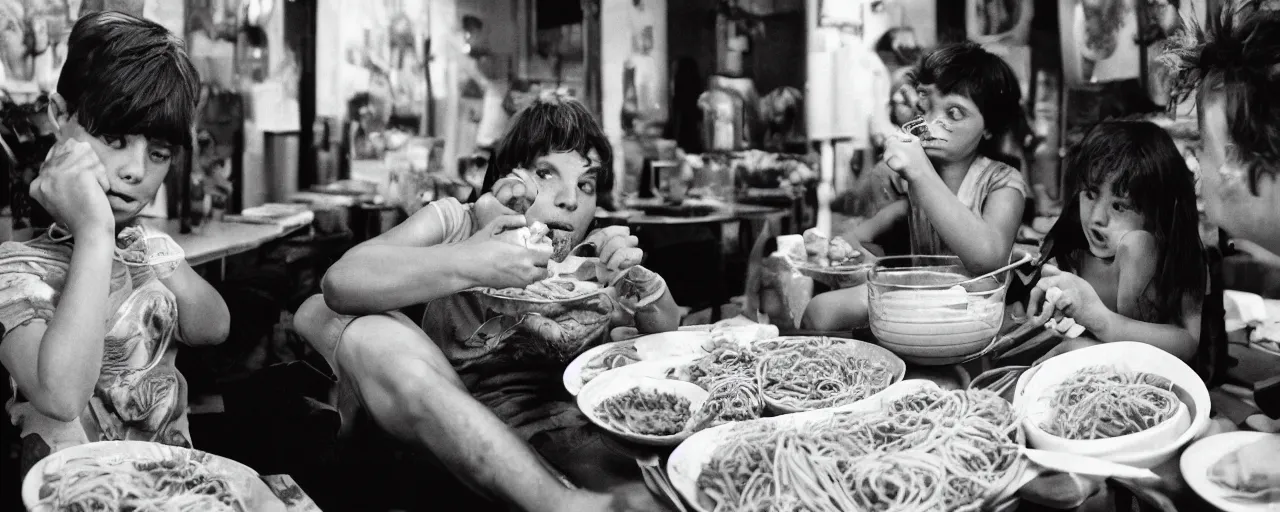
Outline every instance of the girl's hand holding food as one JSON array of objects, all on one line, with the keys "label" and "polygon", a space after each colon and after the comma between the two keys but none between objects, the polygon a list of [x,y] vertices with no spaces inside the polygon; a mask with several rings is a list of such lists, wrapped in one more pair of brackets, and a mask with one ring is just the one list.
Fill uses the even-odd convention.
[{"label": "girl's hand holding food", "polygon": [[887,166],[901,177],[908,180],[919,173],[933,168],[921,144],[920,139],[913,135],[900,132],[887,137],[883,159]]},{"label": "girl's hand holding food", "polygon": [[551,257],[551,251],[544,249],[535,249],[507,242],[498,238],[502,233],[526,227],[526,219],[519,215],[500,216],[462,243],[467,259],[471,263],[472,277],[478,285],[496,288],[523,288],[548,277],[547,265]]},{"label": "girl's hand holding food", "polygon": [[536,182],[528,173],[521,169],[516,169],[512,173],[496,182],[490,191],[479,198],[475,206],[475,211],[478,223],[487,226],[500,216],[509,215],[523,215],[534,202],[539,192]]},{"label": "girl's hand holding food", "polygon": [[1051,327],[1067,335],[1076,326],[1081,326],[1101,339],[1105,339],[1114,313],[1103,304],[1097,293],[1089,283],[1075,274],[1065,272],[1052,265],[1047,264],[1043,266],[1041,278],[1035,288],[1031,290],[1028,308],[1028,316],[1035,317],[1045,307],[1051,307],[1062,313],[1064,318],[1053,320]]},{"label": "girl's hand holding food", "polygon": [[90,233],[104,234],[114,236],[115,225],[114,216],[105,192],[110,188],[105,168],[88,143],[68,138],[55,144],[42,166],[38,177],[32,181],[29,191],[31,196],[48,211],[55,221],[76,236],[84,236]]}]

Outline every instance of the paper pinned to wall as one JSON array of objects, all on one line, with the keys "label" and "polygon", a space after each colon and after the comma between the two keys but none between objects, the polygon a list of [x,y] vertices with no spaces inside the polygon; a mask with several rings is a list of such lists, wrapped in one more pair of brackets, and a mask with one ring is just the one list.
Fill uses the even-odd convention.
[{"label": "paper pinned to wall", "polygon": [[255,123],[260,130],[268,132],[277,132],[296,131],[300,130],[300,115],[297,99],[289,98],[286,93],[284,85],[274,80],[255,84],[251,91],[253,103],[253,114]]}]

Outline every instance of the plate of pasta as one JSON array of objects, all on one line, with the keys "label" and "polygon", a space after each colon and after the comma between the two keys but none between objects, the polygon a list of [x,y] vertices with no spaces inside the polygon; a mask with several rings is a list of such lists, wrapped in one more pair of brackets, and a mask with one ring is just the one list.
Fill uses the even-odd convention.
[{"label": "plate of pasta", "polygon": [[575,397],[587,383],[608,371],[643,362],[710,354],[719,346],[747,346],[760,340],[778,337],[777,326],[757,324],[733,325],[717,325],[711,326],[696,326],[692,328],[644,336],[633,339],[602,344],[583,353],[573,360],[566,368],[562,378],[565,388]]},{"label": "plate of pasta", "polygon": [[983,391],[945,391],[927,380],[898,381],[876,397],[845,406],[723,425],[695,433],[679,445],[668,459],[667,470],[674,488],[697,512],[765,512],[775,510],[843,511],[853,510],[974,512],[1009,507],[1029,465],[1022,456],[1012,406],[997,395]]},{"label": "plate of pasta", "polygon": [[103,441],[70,447],[46,457],[34,465],[24,479],[22,493],[23,503],[30,512],[73,510],[194,510],[212,512],[285,512],[285,506],[259,478],[257,472],[237,462],[201,451],[141,441]]},{"label": "plate of pasta", "polygon": [[655,446],[674,446],[693,433],[692,423],[695,412],[702,407],[708,396],[707,391],[689,383],[674,380],[655,378],[633,378],[620,374],[612,374],[590,382],[577,397],[579,408],[594,423],[615,435],[636,443]]}]

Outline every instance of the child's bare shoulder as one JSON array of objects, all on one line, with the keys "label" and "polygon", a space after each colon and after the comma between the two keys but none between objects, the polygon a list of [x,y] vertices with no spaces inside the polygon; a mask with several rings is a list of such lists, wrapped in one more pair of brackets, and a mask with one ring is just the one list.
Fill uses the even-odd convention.
[{"label": "child's bare shoulder", "polygon": [[1142,263],[1151,264],[1157,260],[1159,249],[1155,236],[1150,232],[1142,230],[1135,230],[1126,234],[1121,238],[1117,251],[1117,260],[1123,264],[1128,263]]}]

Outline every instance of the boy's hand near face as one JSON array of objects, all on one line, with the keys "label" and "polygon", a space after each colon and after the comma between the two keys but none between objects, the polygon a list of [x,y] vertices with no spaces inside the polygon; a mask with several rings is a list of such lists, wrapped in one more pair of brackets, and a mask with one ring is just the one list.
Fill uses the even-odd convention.
[{"label": "boy's hand near face", "polygon": [[488,226],[499,217],[507,215],[523,215],[534,202],[539,192],[536,181],[532,179],[522,169],[517,169],[511,174],[498,180],[494,185],[491,191],[481,196],[476,202],[475,211],[478,224]]},{"label": "boy's hand near face", "polygon": [[106,193],[109,187],[104,166],[88,143],[68,138],[55,144],[42,166],[39,175],[30,185],[30,195],[48,211],[57,223],[69,230],[74,236],[81,237],[97,235],[113,236],[115,228],[114,217]]},{"label": "boy's hand near face", "polygon": [[925,171],[932,171],[933,167],[921,144],[920,139],[912,135],[904,133],[895,133],[888,136],[885,142],[885,149],[883,160],[887,166],[902,178],[910,181],[913,177]]},{"label": "boy's hand near face", "polygon": [[469,259],[473,281],[483,286],[495,288],[523,288],[548,277],[547,268],[551,256],[550,252],[532,249],[497,239],[497,235],[507,231],[526,227],[526,219],[521,215],[507,215],[496,218],[461,244],[466,246],[465,253],[474,256]]}]

